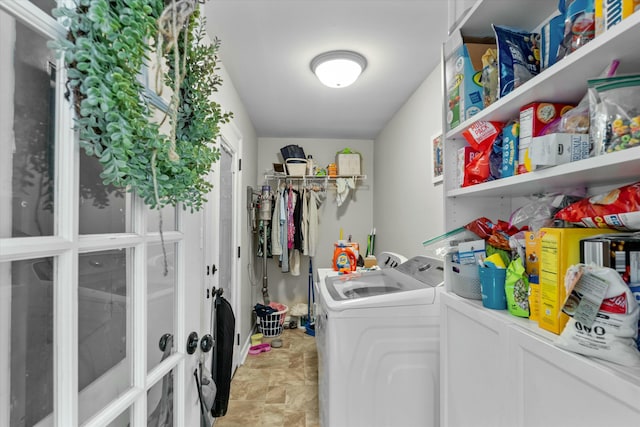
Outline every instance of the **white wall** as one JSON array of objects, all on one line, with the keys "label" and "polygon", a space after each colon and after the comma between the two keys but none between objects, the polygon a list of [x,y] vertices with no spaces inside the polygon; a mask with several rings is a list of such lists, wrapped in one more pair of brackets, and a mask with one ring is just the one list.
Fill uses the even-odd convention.
[{"label": "white wall", "polygon": [[440,132],[442,124],[442,96],[441,71],[439,65],[407,101],[385,127],[375,140],[375,184],[373,217],[376,230],[376,255],[383,251],[393,251],[409,257],[424,253],[422,242],[428,238],[438,236],[444,232],[443,201],[442,183],[434,185],[431,179],[430,161],[432,163],[431,142],[432,137]]},{"label": "white wall", "polygon": [[[219,73],[223,79],[223,83],[216,95],[215,100],[222,106],[223,110],[233,112],[234,116],[233,123],[241,133],[242,145],[240,156],[242,160],[242,181],[240,186],[242,190],[239,196],[243,198],[241,205],[246,206],[245,194],[244,189],[250,185],[255,185],[256,180],[257,142],[256,132],[245,108],[223,64],[219,64],[220,68]],[[252,318],[252,308],[256,290],[250,283],[249,279],[248,262],[250,244],[246,226],[247,222],[247,211],[243,209],[239,218],[241,230],[241,259],[239,307],[239,313],[235,313],[237,321],[241,323],[241,343],[245,342],[247,338],[252,332],[254,324]]]},{"label": "white wall", "polygon": [[[348,199],[338,208],[336,201],[335,184],[329,183],[327,191],[327,198],[319,210],[320,234],[316,256],[313,261],[314,275],[318,267],[331,267],[335,241],[339,240],[339,230],[343,229],[345,240],[350,233],[354,242],[360,242],[361,252],[365,253],[367,236],[372,227],[373,183],[370,178],[362,182],[359,182],[355,192],[351,192]],[[257,169],[259,173],[256,182],[260,185],[264,184],[264,174],[272,173],[273,163],[283,163],[279,149],[290,144],[300,145],[307,155],[312,155],[316,164],[324,168],[330,163],[335,161],[335,153],[347,147],[361,153],[361,161],[362,173],[368,175],[368,178],[374,174],[374,145],[372,140],[306,139],[282,138],[259,138]],[[296,303],[307,303],[309,257],[301,256],[300,276],[293,276],[289,273],[282,273],[275,260],[269,259],[267,265],[267,271],[269,294],[272,300],[291,306]],[[262,259],[256,257],[258,276],[258,289],[262,286]],[[276,188],[277,181],[269,184]],[[262,302],[261,296],[256,302]]]}]

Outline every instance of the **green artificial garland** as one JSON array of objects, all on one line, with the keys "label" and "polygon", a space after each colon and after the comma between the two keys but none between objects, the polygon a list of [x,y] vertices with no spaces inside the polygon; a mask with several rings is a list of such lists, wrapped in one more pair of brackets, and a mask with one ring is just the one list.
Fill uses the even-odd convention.
[{"label": "green artificial garland", "polygon": [[[104,168],[101,177],[105,185],[112,185],[134,191],[149,207],[156,208],[181,203],[192,211],[201,209],[212,186],[205,178],[221,155],[215,144],[220,124],[230,121],[232,113],[224,112],[211,96],[223,82],[216,72],[218,40],[206,45],[202,43],[205,37],[204,20],[200,18],[196,0],[159,0],[76,0],[76,8],[55,8],[54,16],[63,18],[62,22],[68,29],[67,39],[58,41],[54,46],[63,52],[68,71],[68,89],[71,93],[81,145],[88,155],[97,157]],[[166,117],[172,125],[170,135],[162,134],[158,121],[152,119],[153,111],[139,75],[155,52],[166,66],[161,81],[174,91]]]}]

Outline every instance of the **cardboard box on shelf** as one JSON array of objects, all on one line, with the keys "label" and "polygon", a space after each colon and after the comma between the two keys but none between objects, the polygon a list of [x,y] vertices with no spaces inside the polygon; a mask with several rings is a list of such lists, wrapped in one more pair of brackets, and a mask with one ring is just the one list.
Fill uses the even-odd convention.
[{"label": "cardboard box on shelf", "polygon": [[574,105],[542,102],[536,102],[523,106],[520,110],[520,132],[519,139],[518,174],[529,172],[535,169],[535,165],[531,161],[529,149],[532,143],[533,138],[541,135],[543,129],[550,123],[574,107]]},{"label": "cardboard box on shelf", "polygon": [[568,316],[561,311],[566,298],[564,277],[568,267],[580,261],[580,239],[604,233],[602,229],[572,228],[542,228],[540,262],[540,312],[538,323],[541,328],[560,335],[568,320]]},{"label": "cardboard box on shelf", "polygon": [[640,0],[595,0],[595,35],[598,36],[630,16],[636,11],[640,10]]},{"label": "cardboard box on shelf", "polygon": [[482,68],[482,55],[490,48],[496,48],[495,39],[491,38],[480,38],[466,37],[457,31],[450,37],[445,45],[445,75],[447,111],[447,120],[448,130],[453,129],[483,109],[483,89],[480,79]]},{"label": "cardboard box on shelf", "polygon": [[349,154],[337,154],[336,157],[337,171],[338,175],[344,175],[348,176],[355,175],[360,175],[361,173],[360,154],[354,153]]},{"label": "cardboard box on shelf", "polygon": [[532,164],[538,166],[548,166],[557,165],[574,161],[585,159],[589,157],[590,149],[589,134],[554,133],[533,138],[529,150],[529,154]]}]

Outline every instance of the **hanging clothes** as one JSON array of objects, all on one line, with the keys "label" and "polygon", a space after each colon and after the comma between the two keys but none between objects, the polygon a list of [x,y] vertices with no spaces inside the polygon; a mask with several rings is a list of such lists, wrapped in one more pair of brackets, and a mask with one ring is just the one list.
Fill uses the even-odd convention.
[{"label": "hanging clothes", "polygon": [[292,209],[289,213],[289,219],[293,221],[289,225],[290,253],[289,266],[291,275],[296,276],[300,276],[300,258],[302,247],[302,229],[301,224],[302,212],[302,208],[304,201],[300,196],[299,192],[291,188],[289,193],[294,202],[289,204]]},{"label": "hanging clothes", "polygon": [[295,231],[294,214],[294,210],[296,202],[295,194],[291,185],[290,184],[287,196],[288,196],[287,203],[287,246],[290,251],[294,248],[294,237]]},{"label": "hanging clothes", "polygon": [[280,199],[280,241],[282,252],[280,256],[281,271],[285,273],[289,271],[289,261],[288,238],[288,192],[286,188],[282,190],[282,195]]},{"label": "hanging clothes", "polygon": [[293,249],[291,253],[290,262],[289,261],[290,270],[290,274],[293,276],[299,276],[300,274],[300,250],[296,249]]},{"label": "hanging clothes", "polygon": [[280,212],[281,193],[278,189],[275,193],[275,199],[273,205],[272,223],[271,238],[271,252],[273,256],[280,256],[282,253],[282,248],[280,238],[281,231]]},{"label": "hanging clothes", "polygon": [[293,248],[299,250],[297,251],[302,251],[303,247],[302,228],[302,211],[304,204],[304,199],[302,199],[299,191],[293,190],[295,197],[296,202],[294,206],[293,217],[294,226],[293,243]]},{"label": "hanging clothes", "polygon": [[314,257],[316,256],[317,245],[319,236],[319,219],[318,210],[322,203],[326,197],[326,191],[323,187],[320,191],[309,191],[308,208],[308,218],[306,244],[308,248],[307,256]]},{"label": "hanging clothes", "polygon": [[302,218],[301,226],[302,230],[302,242],[303,246],[302,251],[303,255],[308,255],[309,251],[308,240],[309,201],[310,195],[308,194],[312,191],[305,187],[303,191],[302,200],[303,201]]}]

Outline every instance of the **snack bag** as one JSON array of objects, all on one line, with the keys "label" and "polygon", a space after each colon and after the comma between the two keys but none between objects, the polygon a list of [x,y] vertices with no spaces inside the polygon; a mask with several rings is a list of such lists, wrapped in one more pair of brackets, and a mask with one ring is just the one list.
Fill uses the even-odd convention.
[{"label": "snack bag", "polygon": [[490,178],[490,155],[492,150],[493,144],[499,136],[504,124],[497,122],[480,121],[473,124],[463,132],[463,135],[473,149],[479,152],[469,164],[465,168],[463,187],[485,182]]},{"label": "snack bag", "polygon": [[499,86],[498,97],[503,97],[536,75],[540,72],[540,34],[536,33],[532,33],[503,26],[493,25],[498,50]]},{"label": "snack bag", "polygon": [[502,178],[503,151],[503,136],[502,131],[495,140],[489,154],[489,164],[490,174],[488,180],[494,180]]},{"label": "snack bag", "polygon": [[606,193],[583,199],[564,208],[555,215],[556,219],[564,220],[580,226],[595,228],[609,228],[621,230],[640,230],[640,181],[636,183],[618,188]]},{"label": "snack bag", "polygon": [[564,16],[565,25],[564,26],[564,34],[562,42],[559,47],[557,58],[559,60],[565,57],[579,48],[583,46],[595,37],[595,9],[594,0],[560,0],[558,8]]},{"label": "snack bag", "polygon": [[551,18],[549,22],[542,26],[541,33],[541,70],[548,68],[557,61],[558,49],[563,40],[564,32],[564,15],[558,15],[552,18]]},{"label": "snack bag", "polygon": [[565,277],[565,284],[567,297],[562,311],[571,317],[555,343],[559,347],[581,354],[594,357],[627,366],[640,367],[640,353],[636,345],[640,307],[636,302],[629,287],[625,284],[618,273],[610,268],[579,264],[568,268]]},{"label": "snack bag", "polygon": [[588,80],[589,107],[591,127],[589,133],[594,146],[595,156],[640,145],[640,75],[631,75],[599,79]]},{"label": "snack bag", "polygon": [[512,315],[520,317],[529,317],[529,300],[528,302],[529,287],[528,276],[526,272],[521,258],[518,257],[510,262],[506,272],[505,289],[508,310]]},{"label": "snack bag", "polygon": [[498,78],[499,72],[498,68],[497,49],[489,48],[482,57],[482,65],[483,67],[481,77],[483,88],[483,104],[485,108],[497,100],[498,96]]}]

